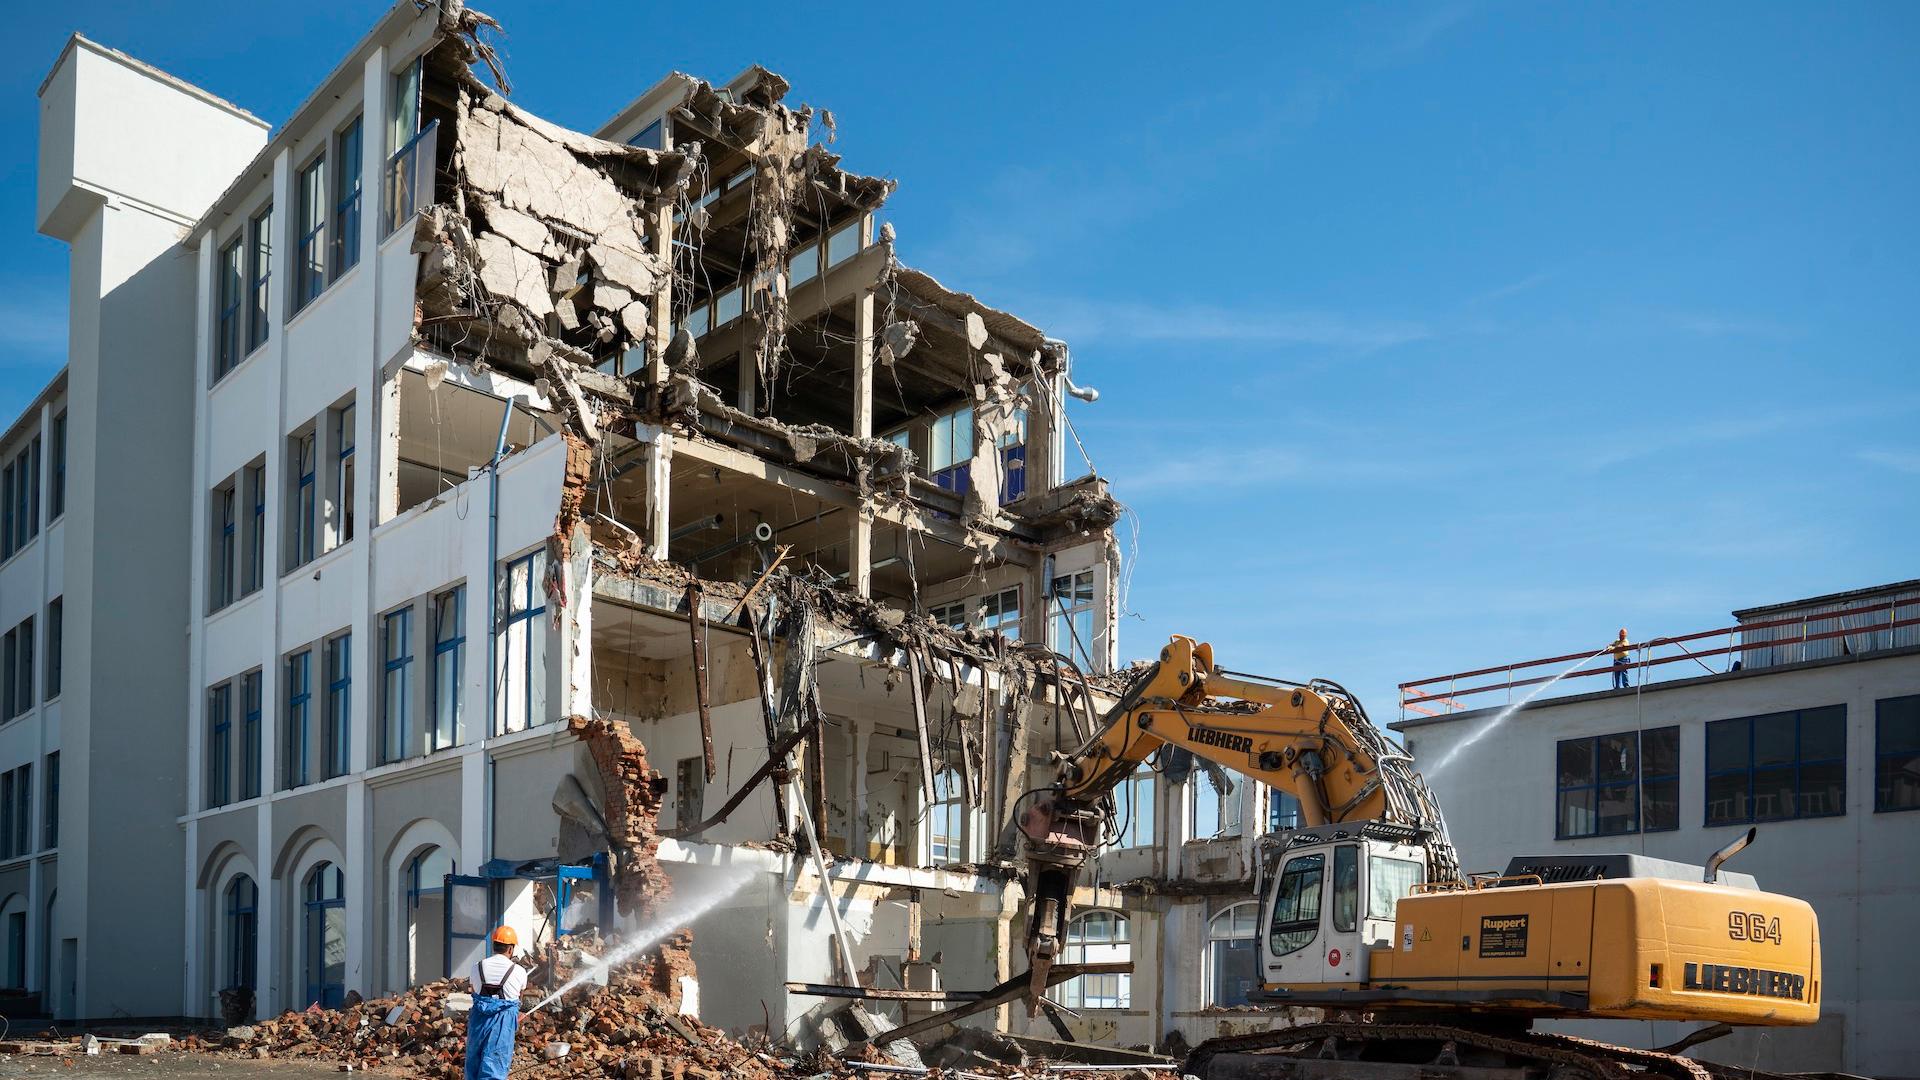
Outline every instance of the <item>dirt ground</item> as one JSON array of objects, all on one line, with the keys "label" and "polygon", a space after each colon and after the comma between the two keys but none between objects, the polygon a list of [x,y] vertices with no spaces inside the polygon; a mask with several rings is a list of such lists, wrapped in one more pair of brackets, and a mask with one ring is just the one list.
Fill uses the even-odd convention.
[{"label": "dirt ground", "polygon": [[62,1057],[19,1055],[0,1055],[0,1080],[27,1080],[63,1078],[101,1078],[105,1080],[297,1080],[345,1076],[332,1064],[234,1058],[174,1052],[135,1056],[118,1054]]}]

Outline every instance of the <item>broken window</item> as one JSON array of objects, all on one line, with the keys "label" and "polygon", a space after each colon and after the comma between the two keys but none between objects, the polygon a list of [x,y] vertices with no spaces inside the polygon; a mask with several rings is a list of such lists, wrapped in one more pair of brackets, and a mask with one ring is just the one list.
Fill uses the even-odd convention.
[{"label": "broken window", "polygon": [[386,762],[400,761],[412,753],[411,713],[413,664],[412,608],[409,604],[382,617],[382,644],[383,660],[381,761]]},{"label": "broken window", "polygon": [[938,625],[957,630],[965,630],[970,624],[968,604],[965,600],[933,606],[928,609],[929,618]]},{"label": "broken window", "polygon": [[288,549],[287,554],[288,569],[293,569],[305,564],[315,556],[318,508],[316,486],[317,453],[316,436],[310,425],[306,432],[292,436],[289,453],[293,466],[289,473],[292,483],[289,493]]},{"label": "broken window", "polygon": [[416,57],[392,74],[388,107],[388,127],[385,153],[390,156],[401,150],[419,131],[421,110],[420,105],[422,61]]},{"label": "broken window", "polygon": [[1093,661],[1094,635],[1094,570],[1088,569],[1053,578],[1051,587],[1053,612],[1050,647],[1057,652],[1070,657],[1085,670],[1092,671],[1101,668]]},{"label": "broken window", "polygon": [[450,377],[435,383],[420,371],[406,370],[399,373],[399,409],[394,421],[399,430],[395,508],[400,513],[445,495],[467,481],[473,470],[487,464],[494,455],[504,409],[513,408],[507,426],[505,453],[510,454],[531,445],[540,433],[540,422],[526,407],[513,407],[499,398],[462,385]]},{"label": "broken window", "polygon": [[429,750],[436,750],[459,744],[461,737],[461,700],[463,657],[465,640],[465,587],[460,585],[433,597],[434,639],[432,696],[433,700],[433,723],[429,738]]},{"label": "broken window", "polygon": [[1193,828],[1192,839],[1201,840],[1240,836],[1242,829],[1241,801],[1237,786],[1227,791],[1217,790],[1214,783],[1205,772],[1195,772],[1188,781]]},{"label": "broken window", "polygon": [[271,269],[272,225],[272,204],[270,203],[250,218],[248,229],[249,299],[247,349],[249,354],[265,343],[269,332],[269,292]]},{"label": "broken window", "polygon": [[311,691],[311,649],[302,649],[289,655],[285,662],[286,701],[281,745],[282,787],[289,790],[307,784],[310,778],[309,742]]},{"label": "broken window", "polygon": [[675,780],[675,813],[674,828],[685,828],[703,821],[705,789],[704,758],[696,756],[679,760],[676,765]]},{"label": "broken window", "polygon": [[443,848],[435,846],[419,852],[407,863],[405,901],[407,926],[405,935],[408,945],[406,982],[415,985],[441,975],[446,969],[445,951],[446,937],[445,879],[453,872],[452,856]]},{"label": "broken window", "polygon": [[297,181],[296,254],[293,311],[297,313],[324,291],[327,280],[325,241],[326,213],[328,199],[324,153],[301,170]]},{"label": "broken window", "polygon": [[351,631],[327,639],[324,652],[328,682],[322,732],[324,779],[342,776],[351,771],[350,747],[351,687]]},{"label": "broken window", "polygon": [[522,730],[546,721],[546,672],[547,636],[544,618],[546,558],[544,547],[506,563],[500,575],[500,637],[499,734]]},{"label": "broken window", "polygon": [[1006,429],[997,433],[995,437],[997,464],[1001,471],[1001,484],[1000,503],[1004,505],[1022,497],[1027,490],[1026,471],[1028,414],[1026,408],[1017,408],[1011,411]]},{"label": "broken window", "polygon": [[1021,635],[1020,591],[1018,586],[985,596],[981,608],[983,629],[1000,635],[1010,642],[1019,642]]},{"label": "broken window", "polygon": [[1209,1007],[1235,1007],[1249,1004],[1251,992],[1260,982],[1258,935],[1258,902],[1248,901],[1233,905],[1213,917],[1208,923],[1207,972],[1202,984],[1207,993],[1202,1005]]},{"label": "broken window", "polygon": [[217,382],[238,365],[242,354],[241,311],[244,290],[243,267],[243,236],[237,236],[220,250],[218,269],[216,351],[213,379]]},{"label": "broken window", "polygon": [[1110,846],[1121,849],[1151,846],[1155,841],[1155,773],[1150,765],[1143,763],[1115,789],[1115,799],[1118,831]]},{"label": "broken window", "polygon": [[360,257],[362,197],[363,117],[357,115],[349,124],[338,132],[335,139],[334,227],[332,231],[331,275],[335,280],[357,265]]},{"label": "broken window", "polygon": [[415,59],[393,74],[385,148],[386,162],[383,172],[383,217],[380,237],[385,238],[411,219],[421,201],[432,201],[429,193],[422,199],[423,173],[431,174],[434,142],[421,127],[421,60]]},{"label": "broken window", "polygon": [[231,686],[223,683],[210,688],[208,696],[208,731],[206,805],[210,809],[223,806],[231,801],[232,727]]},{"label": "broken window", "polygon": [[239,541],[238,532],[238,494],[235,481],[230,479],[214,490],[213,549],[209,603],[209,610],[218,611],[237,598]]},{"label": "broken window", "polygon": [[242,717],[240,738],[239,799],[257,798],[262,792],[262,673],[257,670],[243,675],[240,680]]},{"label": "broken window", "polygon": [[[1060,963],[1067,965],[1130,962],[1131,952],[1129,919],[1117,912],[1096,910],[1081,914],[1070,921]],[[1107,973],[1076,976],[1060,985],[1057,1002],[1068,1009],[1126,1009],[1131,1007],[1131,976],[1127,973]]]}]

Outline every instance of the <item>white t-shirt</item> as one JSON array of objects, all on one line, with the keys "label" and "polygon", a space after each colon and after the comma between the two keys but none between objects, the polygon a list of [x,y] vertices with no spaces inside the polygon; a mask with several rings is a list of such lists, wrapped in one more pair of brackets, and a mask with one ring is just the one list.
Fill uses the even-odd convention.
[{"label": "white t-shirt", "polygon": [[502,996],[509,1001],[518,1001],[524,992],[527,980],[527,971],[504,954],[491,954],[476,963],[469,976],[472,994],[482,994],[482,987],[489,982],[500,982],[502,989]]}]

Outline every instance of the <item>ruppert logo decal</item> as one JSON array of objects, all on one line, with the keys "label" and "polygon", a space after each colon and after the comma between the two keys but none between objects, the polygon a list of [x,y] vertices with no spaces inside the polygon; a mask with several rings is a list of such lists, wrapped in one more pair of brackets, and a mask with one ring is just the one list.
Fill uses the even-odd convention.
[{"label": "ruppert logo decal", "polygon": [[1190,736],[1198,743],[1214,746],[1233,751],[1250,753],[1252,749],[1252,739],[1247,736],[1223,732],[1194,724],[1190,729]]},{"label": "ruppert logo decal", "polygon": [[1525,914],[1482,916],[1480,920],[1479,950],[1478,955],[1483,958],[1507,958],[1524,957],[1527,953],[1529,926],[1529,916]]},{"label": "ruppert logo decal", "polygon": [[1687,991],[1718,992],[1803,1000],[1806,980],[1805,975],[1764,969],[1721,965],[1686,963],[1684,969],[1682,989]]}]

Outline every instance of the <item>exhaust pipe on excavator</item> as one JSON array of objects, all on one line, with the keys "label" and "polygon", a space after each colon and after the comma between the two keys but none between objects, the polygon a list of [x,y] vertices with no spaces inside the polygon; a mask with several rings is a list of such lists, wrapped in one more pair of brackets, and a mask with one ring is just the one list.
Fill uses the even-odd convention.
[{"label": "exhaust pipe on excavator", "polygon": [[1704,870],[1703,881],[1707,883],[1715,883],[1721,866],[1753,842],[1757,835],[1757,828],[1750,827],[1746,832],[1718,850],[1707,860]]}]

